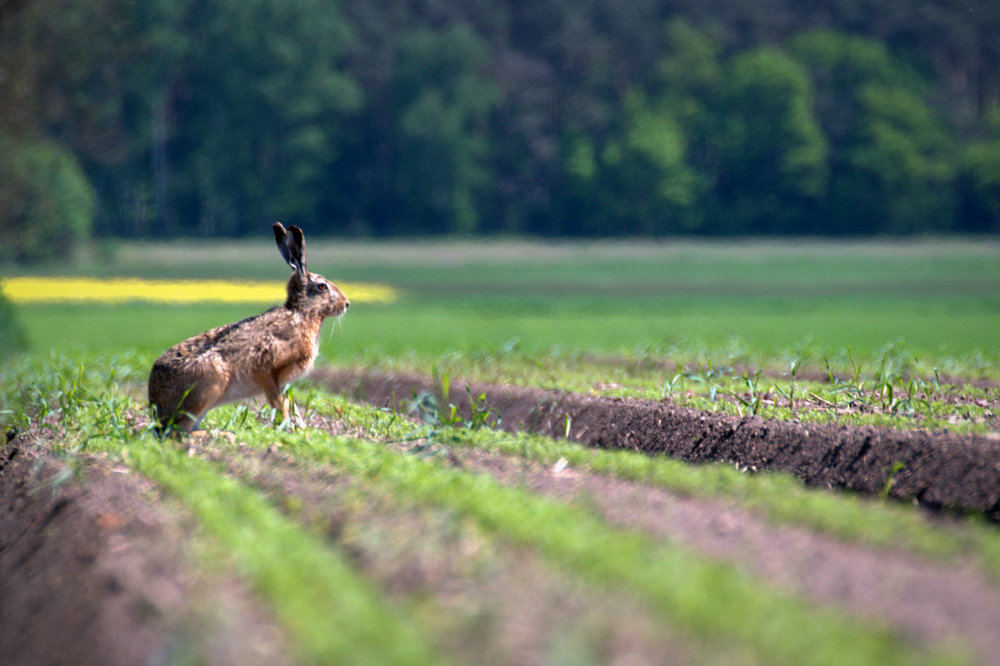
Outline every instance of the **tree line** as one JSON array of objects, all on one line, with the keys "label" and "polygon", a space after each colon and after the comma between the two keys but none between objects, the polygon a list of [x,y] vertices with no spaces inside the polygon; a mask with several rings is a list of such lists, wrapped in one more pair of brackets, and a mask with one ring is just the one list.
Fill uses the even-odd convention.
[{"label": "tree line", "polygon": [[511,0],[240,0],[8,0],[0,5],[0,259],[59,256],[90,231],[109,236],[252,235],[275,219],[306,225],[317,233],[375,236],[467,233],[575,236],[706,234],[861,234],[1000,231],[1000,4],[987,0],[841,0],[821,4],[786,0],[548,0],[528,4]]}]

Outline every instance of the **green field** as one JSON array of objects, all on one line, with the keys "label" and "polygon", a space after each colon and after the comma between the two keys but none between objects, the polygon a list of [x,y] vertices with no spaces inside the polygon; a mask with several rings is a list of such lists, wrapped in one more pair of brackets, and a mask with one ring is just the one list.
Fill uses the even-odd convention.
[{"label": "green field", "polygon": [[[933,515],[904,502],[883,499],[803,485],[789,473],[751,473],[724,463],[695,466],[629,451],[595,451],[569,441],[495,430],[484,420],[466,421],[416,395],[411,411],[375,409],[302,382],[291,389],[306,428],[277,427],[273,409],[255,403],[224,406],[209,413],[205,427],[233,434],[182,446],[153,437],[145,411],[145,382],[150,362],[165,348],[193,334],[261,311],[260,306],[132,304],[21,304],[16,308],[31,348],[0,365],[0,423],[35,436],[39,450],[64,462],[80,484],[107,464],[148,478],[200,526],[189,536],[204,571],[228,570],[251,590],[265,617],[279,628],[292,659],[304,663],[506,663],[597,664],[637,655],[635,663],[660,663],[667,650],[680,663],[839,664],[984,663],[995,631],[925,638],[892,615],[812,597],[749,566],[743,556],[704,556],[694,544],[628,519],[614,520],[615,495],[592,490],[566,494],[539,491],[538,482],[565,472],[582,484],[629,484],[639,495],[618,500],[627,513],[665,493],[711,512],[737,511],[780,545],[789,529],[861,561],[916,562],[935,580],[966,572],[1000,602],[1000,531],[980,517]],[[402,291],[393,304],[353,304],[347,317],[325,324],[318,364],[435,373],[442,382],[464,377],[599,394],[665,398],[709,412],[979,433],[996,438],[1000,390],[1000,242],[931,239],[905,242],[566,244],[511,241],[392,244],[309,241],[310,268],[335,280],[385,283]],[[4,275],[67,275],[286,280],[287,272],[269,243],[122,244],[113,255],[67,267],[4,271]],[[201,638],[182,631],[172,638],[177,663],[196,662]],[[529,597],[543,609],[525,623],[521,604]],[[927,614],[954,602],[931,598]],[[722,517],[708,531],[730,530]],[[881,593],[907,603],[887,584]]]},{"label": "green field", "polygon": [[[903,242],[783,242],[549,244],[510,241],[368,244],[310,241],[310,268],[335,280],[382,282],[400,288],[404,296],[392,305],[358,305],[324,336],[323,356],[333,362],[373,360],[413,353],[430,358],[454,351],[494,353],[513,344],[532,354],[584,352],[642,357],[727,360],[733,357],[773,359],[804,355],[814,360],[843,356],[848,349],[858,358],[874,358],[889,345],[936,364],[992,374],[1000,352],[1000,242],[928,239]],[[139,303],[118,306],[28,305],[19,309],[34,351],[77,348],[107,350],[131,347],[152,353],[207,328],[256,313],[257,306],[155,306]],[[122,245],[111,258],[70,267],[47,267],[34,273],[171,278],[247,278],[285,280],[286,271],[270,244],[264,241],[212,245],[175,243]]]}]

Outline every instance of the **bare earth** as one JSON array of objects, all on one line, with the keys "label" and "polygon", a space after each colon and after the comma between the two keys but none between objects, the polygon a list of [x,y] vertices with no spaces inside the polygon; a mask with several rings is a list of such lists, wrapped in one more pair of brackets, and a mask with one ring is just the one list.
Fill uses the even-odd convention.
[{"label": "bare earth", "polygon": [[[502,415],[501,427],[512,431],[523,430],[564,438],[569,423],[571,439],[599,448],[622,448],[662,454],[692,462],[727,461],[754,470],[775,469],[793,472],[808,484],[851,489],[865,493],[882,492],[896,464],[903,465],[892,477],[891,496],[916,500],[924,506],[970,510],[1000,519],[1000,441],[986,436],[799,423],[768,421],[758,418],[709,414],[669,403],[620,398],[608,398],[511,386],[494,386],[473,382],[468,387],[472,395],[486,394],[486,403]],[[314,380],[332,389],[379,405],[395,406],[418,392],[436,390],[431,378],[425,376],[352,371],[327,368],[313,374]],[[453,382],[449,401],[469,413],[469,395],[464,385]]]},{"label": "bare earth", "polygon": [[[191,549],[192,519],[148,480],[106,459],[91,457],[73,474],[48,452],[52,435],[33,432],[10,438],[0,449],[0,662],[15,664],[124,664],[179,661],[231,664],[292,662],[280,632],[254,594],[230,573],[204,571]],[[192,444],[190,453],[222,464],[229,473],[274,498],[277,506],[302,506],[295,519],[321,533],[393,602],[404,608],[457,663],[536,664],[584,660],[622,664],[749,662],[734,648],[666,634],[654,611],[614,590],[588,587],[547,565],[537,554],[513,547],[438,512],[397,505],[391,497],[374,496],[338,470],[300,464],[286,454],[212,440]],[[563,466],[552,468],[520,458],[457,448],[442,461],[550,497],[591,507],[610,524],[638,531],[737,566],[753,576],[809,600],[897,630],[916,643],[954,641],[984,664],[1000,664],[1000,585],[975,561],[942,563],[899,551],[850,544],[801,527],[778,526],[732,504],[680,496],[658,488]],[[1000,517],[1000,444],[987,438],[775,423],[692,412],[661,403],[605,399],[505,387],[472,386],[473,395],[488,391],[488,404],[501,412],[503,426],[563,436],[569,415],[573,438],[591,445],[666,453],[689,460],[726,460],[748,466],[792,470],[807,482],[874,492],[884,488],[887,470],[898,460],[906,464],[893,483],[893,493],[933,507],[948,505]],[[327,386],[380,405],[392,405],[432,386],[427,378],[363,374],[324,369],[312,377]],[[316,416],[307,426],[340,433],[345,427],[333,418]],[[582,643],[597,647],[591,656],[573,652]],[[458,406],[466,396],[464,386],[450,397]],[[421,442],[386,444],[406,451]]]}]

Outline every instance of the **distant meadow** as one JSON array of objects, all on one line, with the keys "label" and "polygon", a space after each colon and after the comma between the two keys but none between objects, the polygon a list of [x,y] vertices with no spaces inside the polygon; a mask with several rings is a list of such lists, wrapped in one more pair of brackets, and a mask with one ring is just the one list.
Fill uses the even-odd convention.
[{"label": "distant meadow", "polygon": [[[667,362],[747,362],[785,366],[793,360],[823,370],[827,361],[844,368],[854,360],[880,358],[888,350],[944,371],[946,367],[995,376],[1000,346],[1000,243],[991,240],[917,239],[906,242],[870,241],[770,241],[610,243],[554,243],[522,241],[348,242],[312,239],[309,267],[335,281],[353,302],[350,312],[327,325],[321,340],[321,359],[339,363],[378,362],[410,357],[427,366],[453,353],[499,356],[511,351],[543,357],[585,354]],[[31,351],[68,350],[112,351],[133,348],[152,354],[201,331],[253,315],[284,302],[287,271],[270,242],[263,241],[122,243],[113,258],[14,270],[0,282],[26,331]]]}]

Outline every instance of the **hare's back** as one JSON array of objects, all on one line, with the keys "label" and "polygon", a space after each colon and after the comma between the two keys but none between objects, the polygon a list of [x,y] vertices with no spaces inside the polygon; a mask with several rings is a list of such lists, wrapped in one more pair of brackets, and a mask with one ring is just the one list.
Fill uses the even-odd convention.
[{"label": "hare's back", "polygon": [[161,357],[174,357],[179,363],[184,359],[219,357],[226,358],[234,354],[243,353],[266,344],[276,333],[280,336],[288,329],[290,336],[291,326],[276,308],[239,321],[214,328],[192,337],[168,349]]}]

